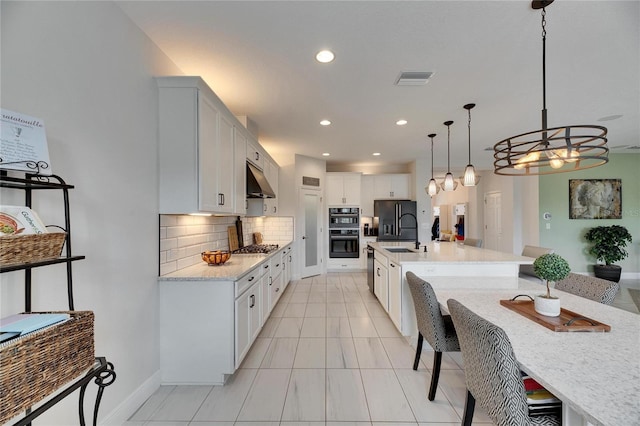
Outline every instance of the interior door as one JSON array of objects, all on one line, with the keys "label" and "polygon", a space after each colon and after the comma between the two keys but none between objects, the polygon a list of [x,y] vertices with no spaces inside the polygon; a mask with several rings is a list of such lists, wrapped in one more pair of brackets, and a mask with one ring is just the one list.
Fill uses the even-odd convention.
[{"label": "interior door", "polygon": [[501,238],[502,234],[501,223],[501,192],[489,192],[484,195],[484,247],[491,250],[502,251],[502,243]]},{"label": "interior door", "polygon": [[299,206],[300,228],[296,231],[301,241],[302,253],[300,254],[301,264],[301,278],[322,274],[322,254],[323,228],[322,201],[321,192],[316,190],[301,189],[300,193]]}]

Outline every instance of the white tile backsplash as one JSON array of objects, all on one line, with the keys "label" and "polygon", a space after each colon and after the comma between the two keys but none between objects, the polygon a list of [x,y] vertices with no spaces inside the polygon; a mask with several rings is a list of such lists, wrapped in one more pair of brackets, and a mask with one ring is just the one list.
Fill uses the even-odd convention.
[{"label": "white tile backsplash", "polygon": [[[236,216],[221,217],[217,216],[160,215],[160,274],[164,275],[202,262],[200,252],[207,250],[229,250],[227,228],[236,224]],[[294,230],[294,217],[242,217],[244,245],[253,244],[253,232],[259,232],[263,233],[263,242],[279,244],[287,243],[293,240]]]}]

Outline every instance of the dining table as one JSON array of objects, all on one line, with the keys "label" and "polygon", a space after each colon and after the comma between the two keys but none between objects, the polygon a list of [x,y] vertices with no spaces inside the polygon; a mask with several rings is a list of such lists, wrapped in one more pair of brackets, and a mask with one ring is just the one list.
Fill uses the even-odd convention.
[{"label": "dining table", "polygon": [[562,309],[568,310],[610,326],[610,331],[554,331],[528,317],[501,304],[500,300],[509,300],[518,295],[528,295],[532,297],[546,293],[546,286],[519,278],[518,288],[508,289],[492,286],[492,277],[465,278],[483,281],[482,285],[473,288],[455,288],[457,277],[425,277],[432,285],[443,311],[448,312],[447,303],[448,299],[455,299],[475,313],[500,327],[506,332],[522,370],[542,385],[562,401],[563,426],[588,425],[623,426],[640,424],[640,315],[551,288],[552,295],[560,298]]}]

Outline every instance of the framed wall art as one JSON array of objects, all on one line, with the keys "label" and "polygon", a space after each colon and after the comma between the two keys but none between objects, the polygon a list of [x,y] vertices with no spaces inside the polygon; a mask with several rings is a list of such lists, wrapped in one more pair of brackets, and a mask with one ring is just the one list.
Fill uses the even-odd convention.
[{"label": "framed wall art", "polygon": [[622,219],[621,187],[621,179],[569,179],[569,219]]}]

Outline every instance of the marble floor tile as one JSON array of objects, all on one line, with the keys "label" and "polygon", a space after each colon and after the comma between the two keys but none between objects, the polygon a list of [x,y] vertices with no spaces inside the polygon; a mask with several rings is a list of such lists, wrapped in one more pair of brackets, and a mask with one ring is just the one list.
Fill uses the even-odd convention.
[{"label": "marble floor tile", "polygon": [[271,343],[272,338],[268,338],[258,337],[254,342],[251,348],[242,363],[240,368],[259,368],[266,353]]},{"label": "marble floor tile", "polygon": [[284,312],[288,305],[288,303],[284,301],[285,293],[281,297],[280,301],[279,301],[271,312],[270,314],[270,318],[278,317],[282,317]]},{"label": "marble floor tile", "polygon": [[311,302],[307,304],[307,308],[305,312],[305,317],[327,317],[327,303],[311,303]]},{"label": "marble floor tile", "polygon": [[[464,411],[464,404],[466,396],[466,387],[464,375],[464,371],[459,369],[441,370],[439,381],[438,392],[443,391],[449,402],[461,419]],[[491,423],[491,421],[487,415],[485,410],[477,403],[476,404],[473,419],[474,423]]]},{"label": "marble floor tile", "polygon": [[299,338],[273,338],[260,366],[260,368],[285,368],[289,369],[292,368],[298,343]]},{"label": "marble floor tile", "polygon": [[[393,367],[393,368],[400,369],[413,368],[413,364],[415,359],[415,349],[408,344],[404,337],[394,337],[390,338],[386,337],[381,337],[380,339],[389,358]],[[425,369],[425,367],[420,361],[419,369]]]},{"label": "marble floor tile", "polygon": [[274,334],[280,323],[281,319],[280,317],[269,317],[269,318],[265,323],[259,335],[259,337],[273,337]]},{"label": "marble floor tile", "polygon": [[252,384],[258,371],[257,369],[240,369],[226,382],[224,386],[214,386],[211,391],[198,410],[193,418],[193,421],[228,421],[232,422],[236,420]]},{"label": "marble floor tile", "polygon": [[373,322],[373,320],[369,317],[349,317],[349,321],[353,337],[378,337],[378,334]]},{"label": "marble floor tile", "polygon": [[175,386],[166,385],[164,386],[160,386],[130,418],[131,421],[143,421],[147,420],[163,405],[165,400],[171,393],[174,390]]},{"label": "marble floor tile", "polygon": [[307,306],[307,303],[294,303],[292,302],[287,304],[283,312],[282,317],[304,317]]},{"label": "marble floor tile", "polygon": [[343,287],[343,296],[345,300],[346,303],[363,303],[362,297],[358,291],[354,289],[344,289]]},{"label": "marble floor tile", "polygon": [[301,330],[300,337],[326,337],[326,318],[318,318],[308,317],[304,318],[304,322]]},{"label": "marble floor tile", "polygon": [[308,299],[308,303],[312,304],[313,303],[326,303],[327,299],[326,293],[312,292],[311,292]]},{"label": "marble floor tile", "polygon": [[345,317],[349,316],[347,314],[346,307],[345,303],[327,303],[327,317]]},{"label": "marble floor tile", "polygon": [[162,421],[190,421],[195,413],[212,389],[212,386],[176,386],[164,401],[161,407],[151,416],[150,420]]},{"label": "marble floor tile", "polygon": [[293,368],[326,368],[326,339],[322,338],[300,338],[298,344],[294,362]]},{"label": "marble floor tile", "polygon": [[326,369],[326,421],[370,421],[368,408],[361,377],[360,370],[354,369]]},{"label": "marble floor tile", "polygon": [[371,317],[377,332],[380,337],[400,337],[402,336],[390,318],[386,317]]},{"label": "marble floor tile", "polygon": [[342,292],[340,289],[339,291],[333,290],[329,290],[326,295],[326,299],[327,303],[345,303],[344,297]]},{"label": "marble floor tile", "polygon": [[308,300],[309,296],[309,292],[302,292],[294,291],[294,292],[289,300],[289,303],[306,303]]},{"label": "marble floor tile", "polygon": [[403,422],[401,421],[416,422],[415,418],[394,371],[390,369],[376,369],[366,370],[362,369],[361,372],[363,383],[372,422],[379,421],[390,421]]},{"label": "marble floor tile", "polygon": [[254,382],[245,400],[237,420],[240,421],[280,421],[289,382],[291,370],[287,369],[260,369],[255,377]]},{"label": "marble floor tile", "polygon": [[359,318],[360,317],[364,317],[369,318],[369,314],[363,302],[346,302],[346,308],[348,316],[352,318],[355,317]]},{"label": "marble floor tile", "polygon": [[359,366],[360,369],[391,369],[392,366],[380,339],[376,337],[358,338],[353,339]]},{"label": "marble floor tile", "polygon": [[435,401],[428,401],[427,396],[430,385],[431,377],[430,373],[424,370],[415,371],[411,369],[397,369],[395,372],[406,397],[418,422],[439,422],[460,424],[461,419],[451,405],[441,389],[437,389]]},{"label": "marble floor tile", "polygon": [[368,312],[369,312],[369,316],[374,317],[379,317],[388,318],[388,315],[384,310],[380,304],[377,300],[365,302],[365,305]]},{"label": "marble floor tile", "polygon": [[352,338],[326,338],[326,367],[339,369],[342,368],[358,368],[358,361],[353,340]]},{"label": "marble floor tile", "polygon": [[325,368],[321,369],[294,369],[292,371],[282,416],[282,421],[325,421],[325,388],[326,384],[325,373]]},{"label": "marble floor tile", "polygon": [[348,317],[329,317],[326,319],[327,323],[327,337],[352,337],[351,327]]},{"label": "marble floor tile", "polygon": [[300,333],[304,319],[304,318],[283,317],[280,322],[272,337],[300,337]]}]

